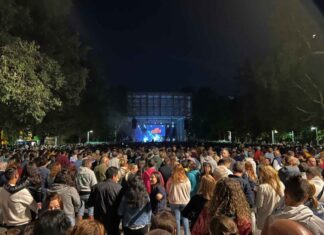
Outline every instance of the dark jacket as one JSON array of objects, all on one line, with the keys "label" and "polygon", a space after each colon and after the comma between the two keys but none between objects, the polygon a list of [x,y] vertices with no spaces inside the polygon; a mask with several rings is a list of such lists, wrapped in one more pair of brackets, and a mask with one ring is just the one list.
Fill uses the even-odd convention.
[{"label": "dark jacket", "polygon": [[246,197],[247,201],[252,209],[253,206],[254,208],[254,201],[255,197],[250,185],[248,181],[248,180],[245,179],[241,177],[234,175],[229,175],[228,177],[233,179],[239,182]]},{"label": "dark jacket", "polygon": [[186,218],[188,218],[191,222],[191,229],[192,229],[198,217],[205,205],[207,201],[201,194],[197,194],[191,198],[189,202],[186,206],[181,212],[181,215]]},{"label": "dark jacket", "polygon": [[106,181],[96,184],[93,188],[90,195],[88,202],[88,207],[94,207],[94,218],[103,223],[106,229],[108,234],[112,235],[119,234],[119,230],[118,225],[119,227],[120,218],[117,213],[119,204],[122,197],[122,186],[110,179],[106,180]]}]

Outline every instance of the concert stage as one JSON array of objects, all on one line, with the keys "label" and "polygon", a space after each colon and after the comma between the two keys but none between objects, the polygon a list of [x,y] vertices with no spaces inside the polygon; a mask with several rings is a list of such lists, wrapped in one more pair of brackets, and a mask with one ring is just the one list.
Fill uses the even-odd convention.
[{"label": "concert stage", "polygon": [[133,142],[142,142],[185,141],[187,140],[187,133],[191,117],[192,105],[191,95],[184,93],[147,92],[134,92],[128,94],[128,121]]}]

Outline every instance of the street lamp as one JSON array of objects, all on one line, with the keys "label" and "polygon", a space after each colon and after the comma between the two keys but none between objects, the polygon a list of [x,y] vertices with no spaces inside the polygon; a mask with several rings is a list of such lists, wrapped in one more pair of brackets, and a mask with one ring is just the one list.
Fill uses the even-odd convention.
[{"label": "street lamp", "polygon": [[94,133],[93,132],[93,130],[89,130],[87,133],[87,143],[89,143],[90,138],[90,134]]},{"label": "street lamp", "polygon": [[228,139],[231,144],[232,142],[232,132],[230,131],[228,131]]},{"label": "street lamp", "polygon": [[319,145],[318,131],[318,128],[313,126],[311,127],[311,131],[314,131],[315,129],[316,141],[317,145]]},{"label": "street lamp", "polygon": [[272,140],[272,144],[275,144],[275,134],[279,133],[278,132],[277,130],[272,130],[271,132]]}]

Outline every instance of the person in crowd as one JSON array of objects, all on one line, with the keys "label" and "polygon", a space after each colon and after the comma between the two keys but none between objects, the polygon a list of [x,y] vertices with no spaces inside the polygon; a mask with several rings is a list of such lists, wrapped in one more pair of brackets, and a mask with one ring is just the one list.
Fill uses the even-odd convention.
[{"label": "person in crowd", "polygon": [[128,169],[129,169],[125,176],[121,181],[121,185],[125,190],[127,187],[127,183],[129,178],[134,175],[138,174],[138,168],[137,164],[133,163],[131,163],[128,165]]},{"label": "person in crowd", "polygon": [[274,156],[273,148],[271,147],[270,146],[264,156],[267,160],[268,159],[270,164],[273,162]]},{"label": "person in crowd", "polygon": [[299,175],[301,174],[300,170],[298,166],[297,158],[291,155],[288,155],[285,159],[285,166],[282,167],[279,171],[279,177],[281,181],[285,184],[290,177]]},{"label": "person in crowd", "polygon": [[[204,162],[202,165],[202,174],[201,174],[202,176],[207,175],[212,175],[212,173],[213,173],[211,164],[208,162]],[[214,169],[215,170],[217,167]]]},{"label": "person in crowd", "polygon": [[262,231],[262,234],[267,235],[273,235],[271,234],[280,235],[313,235],[313,233],[309,230],[299,223],[292,220],[284,219],[278,219],[270,225],[267,231]]},{"label": "person in crowd", "polygon": [[[315,235],[324,235],[324,221],[315,215],[310,208],[303,204],[310,198],[309,192],[311,191],[310,187],[313,186],[307,180],[303,179],[299,176],[294,176],[289,179],[286,185],[285,191],[285,195],[284,199],[286,207],[283,208],[283,210],[279,210],[274,213],[267,218],[262,234],[266,235],[270,225],[275,221],[279,219],[287,219],[295,221],[306,227],[308,229]],[[314,201],[317,199],[313,199]]]},{"label": "person in crowd", "polygon": [[200,172],[197,168],[197,164],[196,163],[193,159],[189,159],[189,166],[188,164],[189,171],[187,172],[187,176],[190,182],[191,186],[190,196],[193,197],[197,192],[199,188]]},{"label": "person in crowd", "polygon": [[128,172],[129,170],[127,159],[123,158],[122,157],[119,161],[120,169],[119,167],[119,172],[120,182],[122,182],[122,181]]},{"label": "person in crowd", "polygon": [[229,150],[227,148],[223,148],[220,153],[220,158],[224,160],[227,159],[231,162],[228,168],[228,169],[232,170],[235,162],[236,161],[232,158],[231,157]]},{"label": "person in crowd", "polygon": [[56,176],[62,169],[61,164],[57,162],[53,164],[49,174],[47,180],[48,187],[52,187],[51,186],[54,182]]},{"label": "person in crowd", "polygon": [[223,215],[232,218],[237,226],[240,235],[248,235],[252,234],[252,227],[251,212],[247,201],[242,189],[240,185],[236,180],[228,178],[223,178],[218,181],[215,187],[214,191],[213,196],[208,207],[205,207],[199,215],[197,220],[193,227],[192,235],[199,234],[205,235],[209,234],[209,228],[211,219],[215,216]]},{"label": "person in crowd", "polygon": [[[28,189],[24,188],[13,194],[9,192],[4,188],[0,188],[0,207],[2,211],[3,221],[7,228],[16,228],[23,231],[24,227],[32,221],[31,211],[37,213],[37,204]],[[18,170],[16,166],[9,165],[5,172],[5,176],[10,186],[16,186],[20,176]]]},{"label": "person in crowd", "polygon": [[160,212],[153,216],[151,225],[150,229],[152,230],[159,229],[166,231],[173,235],[176,235],[177,227],[176,219],[174,215],[169,211],[168,210],[164,210]]},{"label": "person in crowd", "polygon": [[6,162],[2,162],[1,160],[0,165],[0,187],[1,187],[7,183],[7,180],[5,176],[5,171],[7,167],[7,163]]},{"label": "person in crowd", "polygon": [[35,159],[36,162],[35,162],[39,170],[41,178],[41,190],[42,194],[41,199],[42,203],[45,200],[46,196],[46,191],[48,187],[48,183],[47,180],[50,173],[50,171],[47,167],[47,165],[50,163],[45,155],[41,157]]},{"label": "person in crowd", "polygon": [[67,151],[63,150],[64,151],[59,151],[61,152],[57,155],[55,163],[56,162],[57,162],[61,164],[62,168],[69,168],[70,164],[70,160],[69,162]]},{"label": "person in crowd", "polygon": [[[150,177],[153,172],[157,172],[157,169],[155,167],[156,162],[155,161],[152,157],[150,160],[149,158],[147,162],[148,168],[143,172],[142,177],[143,181],[148,193],[150,194],[151,192],[151,186]],[[163,176],[162,178],[161,176],[161,185],[164,186]]]},{"label": "person in crowd", "polygon": [[256,174],[256,172],[253,167],[253,165],[250,161],[246,161],[244,165],[245,169],[245,172],[249,183],[253,192],[256,193],[257,189],[258,182],[258,178]]},{"label": "person in crowd", "polygon": [[307,163],[309,167],[317,167],[317,162],[315,157],[312,156],[307,159]]},{"label": "person in crowd", "polygon": [[256,225],[258,229],[262,230],[267,217],[272,213],[274,209],[278,208],[281,204],[284,194],[284,187],[283,183],[279,180],[278,174],[276,170],[270,166],[261,166],[259,173],[259,178],[260,184],[257,189],[256,198]]},{"label": "person in crowd", "polygon": [[55,178],[54,182],[51,187],[46,192],[50,195],[55,193],[60,195],[62,198],[64,208],[63,208],[65,213],[70,219],[72,226],[76,225],[75,224],[75,214],[80,207],[81,205],[80,197],[75,187],[73,187],[74,183],[68,171],[68,170],[63,169],[60,173],[59,172]]},{"label": "person in crowd", "polygon": [[78,223],[78,224],[74,226],[74,227],[71,232],[70,235],[105,235],[106,233],[105,228],[101,222],[94,220],[84,220],[79,222]]},{"label": "person in crowd", "polygon": [[103,156],[100,161],[100,165],[99,165],[94,168],[94,172],[96,176],[97,180],[97,182],[104,182],[106,179],[106,172],[108,168],[109,164],[109,158],[107,156]]},{"label": "person in crowd", "polygon": [[132,234],[140,235],[144,235],[148,232],[151,219],[151,213],[152,215],[150,200],[149,196],[146,190],[142,180],[140,176],[135,175],[128,180],[128,189],[125,193],[120,203],[118,210],[118,215],[122,217],[122,221],[123,229],[125,235],[134,235]]},{"label": "person in crowd", "polygon": [[172,174],[172,170],[170,158],[167,156],[165,156],[162,163],[161,168],[160,166],[159,171],[163,177],[164,182],[167,182],[170,177]]},{"label": "person in crowd", "polygon": [[120,160],[119,155],[117,151],[118,150],[113,150],[111,157],[109,161],[109,165],[107,166],[111,167],[114,166],[112,167],[120,168],[120,164],[119,162]]},{"label": "person in crowd", "polygon": [[216,169],[217,165],[217,163],[215,159],[214,160],[212,156],[209,156],[209,155],[207,151],[204,151],[202,155],[200,157],[200,162],[203,166],[205,162],[206,163],[210,163],[209,164],[211,167],[211,172],[215,171],[213,170]]},{"label": "person in crowd", "polygon": [[167,205],[167,202],[166,197],[167,197],[165,189],[161,184],[161,179],[162,177],[160,173],[158,172],[153,172],[151,175],[150,179],[151,183],[151,188],[150,199],[152,211],[155,214],[165,209]]},{"label": "person in crowd", "polygon": [[150,230],[147,234],[148,235],[172,235],[172,234],[165,230],[161,229],[152,229],[154,230]]},{"label": "person in crowd", "polygon": [[205,175],[201,177],[200,187],[196,195],[192,197],[186,207],[181,212],[182,216],[189,219],[191,223],[191,230],[195,223],[200,213],[206,204],[206,203],[210,201],[212,197],[216,183],[215,179],[210,175]]},{"label": "person in crowd", "polygon": [[[227,175],[231,175],[233,174],[232,170],[233,168],[232,164],[232,160],[231,159],[233,158],[228,157],[230,158],[225,158],[221,159],[218,163],[218,166],[222,166],[226,167],[227,171]],[[234,163],[233,164],[234,166]]]},{"label": "person in crowd", "polygon": [[316,189],[315,185],[308,182],[310,184],[308,194],[307,192],[308,198],[304,204],[305,205],[309,207],[313,212],[315,215],[324,220],[324,205],[323,203],[318,201],[318,198],[316,196]]},{"label": "person in crowd", "polygon": [[282,159],[281,154],[279,149],[276,149],[273,154],[274,154],[274,157],[271,163],[272,167],[277,171],[278,171],[282,168],[283,164],[282,163]]},{"label": "person in crowd", "polygon": [[187,218],[181,216],[181,212],[189,202],[190,200],[190,195],[191,185],[189,180],[186,175],[185,171],[181,164],[177,164],[173,169],[173,172],[171,177],[170,178],[167,183],[167,188],[168,198],[172,212],[175,214],[177,225],[177,235],[180,235],[180,221],[182,218],[182,222],[184,229],[184,231],[185,235],[186,235],[190,234],[189,229],[189,222]]},{"label": "person in crowd", "polygon": [[248,202],[251,208],[254,207],[254,203],[255,197],[254,193],[251,188],[250,184],[247,179],[243,178],[243,174],[245,173],[244,163],[242,162],[236,162],[233,167],[233,175],[229,175],[228,177],[233,179],[239,182],[245,195]]},{"label": "person in crowd", "polygon": [[119,178],[118,169],[115,167],[109,167],[106,172],[106,181],[96,184],[93,188],[90,195],[88,202],[88,207],[94,207],[94,218],[104,224],[107,234],[112,235],[116,235],[120,234],[119,229],[120,218],[117,212],[120,202],[122,195],[122,187],[119,183]]},{"label": "person in crowd", "polygon": [[228,169],[224,166],[219,166],[214,170],[213,175],[214,179],[217,181],[221,179],[222,178],[228,177]]},{"label": "person in crowd", "polygon": [[222,235],[226,234],[233,235],[239,235],[239,232],[236,224],[232,218],[222,215],[218,215],[220,216],[215,216],[212,218],[211,219],[209,229],[209,234],[212,235]]},{"label": "person in crowd", "polygon": [[324,182],[322,178],[321,174],[318,168],[316,167],[309,167],[306,171],[306,175],[309,182],[315,186],[316,190],[315,196],[319,198],[318,199],[319,201],[324,203]]},{"label": "person in crowd", "polygon": [[71,222],[69,218],[63,211],[59,210],[52,210],[44,213],[36,222],[33,229],[33,234],[36,235],[66,235],[71,228],[72,226]]},{"label": "person in crowd", "polygon": [[89,209],[88,210],[88,213],[89,219],[93,219],[93,212],[94,208],[92,207],[88,207],[87,204],[88,199],[89,199],[92,187],[97,184],[97,180],[95,175],[93,171],[91,170],[92,162],[90,159],[84,159],[82,165],[76,178],[76,183],[77,187],[80,197],[81,202],[81,206],[78,211],[78,219],[81,220],[83,219],[85,208]]},{"label": "person in crowd", "polygon": [[47,195],[47,197],[44,204],[45,211],[50,210],[63,210],[63,201],[61,195],[57,194],[58,193],[54,193],[51,195]]}]

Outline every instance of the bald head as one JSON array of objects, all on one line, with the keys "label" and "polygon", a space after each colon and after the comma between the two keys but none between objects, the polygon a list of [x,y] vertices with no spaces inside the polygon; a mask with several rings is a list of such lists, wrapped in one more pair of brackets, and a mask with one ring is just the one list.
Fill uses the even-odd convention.
[{"label": "bald head", "polygon": [[286,235],[313,235],[313,233],[311,232],[305,227],[299,223],[292,220],[284,219],[279,219],[272,223],[269,227],[268,232],[267,234]]}]

